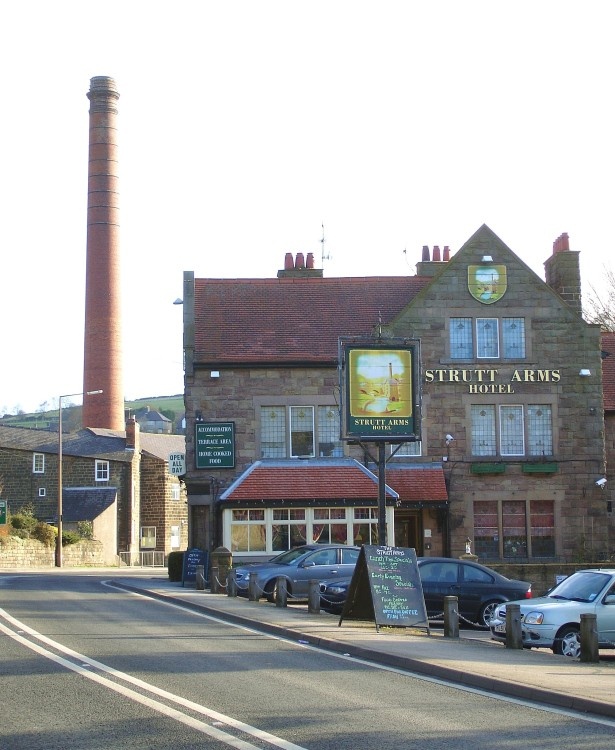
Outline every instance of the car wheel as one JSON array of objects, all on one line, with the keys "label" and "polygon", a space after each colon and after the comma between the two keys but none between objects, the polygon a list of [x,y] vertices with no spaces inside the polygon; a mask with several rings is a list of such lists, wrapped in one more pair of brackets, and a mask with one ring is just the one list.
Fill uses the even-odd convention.
[{"label": "car wheel", "polygon": [[482,605],[479,611],[478,624],[480,628],[489,629],[489,623],[502,602],[496,601],[489,601]]},{"label": "car wheel", "polygon": [[580,654],[580,631],[578,626],[572,625],[567,625],[560,630],[556,636],[552,650],[557,654],[577,658]]},{"label": "car wheel", "polygon": [[267,601],[273,603],[275,602],[277,594],[277,579],[273,579],[266,584],[264,588],[264,595]]}]

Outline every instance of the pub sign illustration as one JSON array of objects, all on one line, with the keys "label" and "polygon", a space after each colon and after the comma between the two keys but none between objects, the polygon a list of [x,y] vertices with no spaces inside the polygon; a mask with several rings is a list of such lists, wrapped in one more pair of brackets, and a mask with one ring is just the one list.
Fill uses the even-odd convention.
[{"label": "pub sign illustration", "polygon": [[343,348],[341,385],[345,403],[343,432],[346,439],[360,438],[364,440],[374,439],[401,438],[420,439],[420,425],[418,404],[417,371],[419,359],[417,342],[402,345],[362,344],[344,344]]}]

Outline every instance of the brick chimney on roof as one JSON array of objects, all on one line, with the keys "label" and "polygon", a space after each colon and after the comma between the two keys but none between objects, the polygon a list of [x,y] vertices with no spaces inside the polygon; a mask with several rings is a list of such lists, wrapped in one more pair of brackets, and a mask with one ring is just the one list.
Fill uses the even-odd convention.
[{"label": "brick chimney on roof", "polygon": [[430,261],[430,251],[428,245],[422,246],[422,259],[417,265],[417,276],[434,277],[444,264],[449,262],[450,258],[450,251],[449,246],[444,246],[441,260],[441,251],[439,246],[434,246]]},{"label": "brick chimney on roof", "polygon": [[579,252],[569,250],[569,237],[567,233],[563,233],[553,242],[553,253],[544,264],[546,283],[561,297],[563,301],[580,315],[582,314],[581,283],[579,257]]},{"label": "brick chimney on roof", "polygon": [[323,270],[314,267],[314,253],[308,253],[306,258],[302,252],[297,253],[294,262],[292,253],[287,252],[285,255],[284,269],[277,272],[277,278],[323,278]]},{"label": "brick chimney on roof", "polygon": [[[86,273],[83,400],[83,426],[124,431],[124,401],[122,367],[118,176],[117,131],[117,102],[119,95],[113,78],[102,76],[91,78],[88,96],[90,101]],[[103,393],[87,395],[87,391],[99,391]]]}]

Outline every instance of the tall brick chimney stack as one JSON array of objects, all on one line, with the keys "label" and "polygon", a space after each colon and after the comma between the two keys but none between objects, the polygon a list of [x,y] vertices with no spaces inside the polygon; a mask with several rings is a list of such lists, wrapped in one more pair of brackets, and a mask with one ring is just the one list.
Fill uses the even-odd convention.
[{"label": "tall brick chimney stack", "polygon": [[[118,177],[117,130],[117,102],[119,95],[113,78],[100,76],[91,78],[88,96],[90,101],[86,279],[83,400],[83,426],[121,430],[125,430],[122,360]],[[102,390],[101,394],[87,395],[88,391]]]},{"label": "tall brick chimney stack", "polygon": [[569,237],[567,233],[563,233],[553,242],[553,253],[544,264],[546,282],[554,291],[558,293],[564,302],[579,314],[582,314],[581,284],[579,251],[571,251],[569,245]]}]

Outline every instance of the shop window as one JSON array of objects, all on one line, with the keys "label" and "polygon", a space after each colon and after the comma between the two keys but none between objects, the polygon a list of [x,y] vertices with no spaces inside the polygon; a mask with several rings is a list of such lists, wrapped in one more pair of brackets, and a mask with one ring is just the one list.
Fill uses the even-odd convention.
[{"label": "shop window", "polygon": [[262,552],[266,551],[266,534],[265,513],[265,509],[235,509],[232,511],[231,532],[231,550],[234,552]]},{"label": "shop window", "polygon": [[347,537],[346,512],[344,508],[316,508],[313,512],[313,518],[314,518],[312,530],[313,541],[317,543],[346,543]]},{"label": "shop window", "polygon": [[272,544],[272,550],[276,552],[286,551],[292,548],[306,544],[306,514],[305,509],[276,509],[272,510],[273,521],[271,526]]},{"label": "shop window", "polygon": [[369,507],[365,508],[354,508],[353,543],[360,546],[365,544],[372,545],[378,544],[378,511],[374,508]]},{"label": "shop window", "polygon": [[44,473],[45,469],[45,454],[41,453],[33,453],[33,473]]},{"label": "shop window", "polygon": [[516,317],[513,318],[451,318],[449,328],[449,336],[450,356],[452,360],[491,359],[526,359],[525,319]]},{"label": "shop window", "polygon": [[109,481],[109,462],[104,460],[95,460],[95,481]]}]

